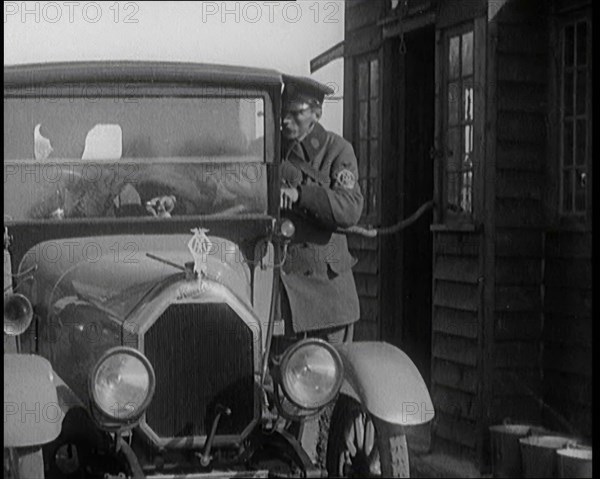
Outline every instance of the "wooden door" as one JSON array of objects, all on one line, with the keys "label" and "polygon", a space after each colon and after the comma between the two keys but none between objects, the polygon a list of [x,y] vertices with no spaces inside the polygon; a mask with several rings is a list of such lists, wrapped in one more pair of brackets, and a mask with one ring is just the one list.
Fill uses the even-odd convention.
[{"label": "wooden door", "polygon": [[[395,56],[389,89],[394,103],[390,110],[390,133],[394,160],[386,162],[389,173],[394,175],[393,184],[384,196],[392,195],[394,201],[388,201],[383,216],[384,223],[389,224],[408,216],[433,197],[433,162],[430,155],[434,134],[434,78],[435,32],[433,26],[405,34],[406,52],[401,52],[399,38],[392,43],[390,53]],[[431,292],[432,270],[432,243],[429,228],[433,216],[429,211],[415,223],[392,237],[382,238],[382,275],[386,278],[382,287],[384,294],[383,307],[387,313],[388,320],[384,323],[383,338],[399,347],[412,358],[427,383],[429,383],[431,359]]]},{"label": "wooden door", "polygon": [[[405,116],[403,173],[400,178],[400,187],[404,192],[404,217],[410,215],[424,203],[433,198],[433,164],[430,154],[434,132],[434,68],[435,36],[433,27],[417,31],[407,36],[407,47],[405,55],[405,73],[406,89],[404,114]],[[425,380],[429,383],[431,356],[431,295],[432,273],[432,237],[429,229],[433,215],[429,212],[412,226],[403,231],[403,271],[402,310],[403,314],[402,335],[402,343],[405,350],[415,362]]]}]

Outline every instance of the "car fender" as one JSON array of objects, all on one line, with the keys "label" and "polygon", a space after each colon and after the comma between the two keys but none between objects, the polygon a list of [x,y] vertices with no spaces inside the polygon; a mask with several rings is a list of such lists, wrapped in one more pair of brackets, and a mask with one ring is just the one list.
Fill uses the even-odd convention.
[{"label": "car fender", "polygon": [[41,356],[25,354],[4,354],[4,448],[21,447],[30,447],[47,443],[55,439],[60,433],[64,413],[58,399],[57,388],[55,384],[55,375],[49,362]]},{"label": "car fender", "polygon": [[335,345],[336,350],[340,353],[344,367],[344,380],[340,392],[356,399],[373,415],[387,422],[402,425],[417,425],[430,421],[434,416],[434,409],[428,389],[416,366],[405,353],[391,344],[383,342],[355,342]]}]

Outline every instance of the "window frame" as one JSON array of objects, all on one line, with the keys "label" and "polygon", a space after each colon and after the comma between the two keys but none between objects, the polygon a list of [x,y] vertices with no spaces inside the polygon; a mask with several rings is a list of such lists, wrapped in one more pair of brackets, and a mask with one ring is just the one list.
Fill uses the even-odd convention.
[{"label": "window frame", "polygon": [[[381,103],[382,93],[382,72],[380,55],[376,52],[372,52],[356,57],[354,61],[354,81],[355,85],[354,106],[356,114],[353,126],[354,149],[358,161],[359,181],[364,199],[364,205],[361,220],[370,223],[377,223],[381,216],[381,186],[382,152],[382,107]],[[361,98],[360,85],[360,65],[366,63],[368,73],[367,84],[367,99]],[[361,136],[361,125],[360,119],[361,103],[367,103],[367,138]],[[371,65],[373,61],[377,62],[377,79],[378,83],[374,90],[371,82]],[[377,141],[376,164],[373,165],[371,154],[371,145],[372,141]],[[367,161],[366,165],[360,163],[365,161],[361,143],[366,142]],[[371,128],[373,118],[377,119],[377,130],[374,135]],[[372,101],[377,103],[377,110],[372,117]],[[371,204],[372,194],[374,194],[374,205]],[[360,173],[366,171],[366,175]],[[376,95],[372,95],[375,90]]]},{"label": "window frame", "polygon": [[[545,179],[547,186],[544,197],[545,217],[549,231],[565,231],[586,232],[592,230],[593,186],[593,164],[592,155],[593,109],[588,110],[587,172],[586,211],[582,214],[577,215],[561,214],[562,205],[561,188],[562,176],[562,129],[561,125],[562,117],[562,45],[563,40],[562,29],[565,25],[584,18],[588,19],[588,46],[593,49],[593,27],[591,1],[584,1],[577,5],[565,4],[552,5],[549,26],[548,47],[549,69],[548,102],[548,136],[547,140],[548,162]],[[590,50],[590,73],[587,90],[588,100],[588,105],[592,105],[593,51]]]},{"label": "window frame", "polygon": [[[591,217],[592,199],[592,108],[592,93],[593,46],[591,8],[582,8],[558,18],[555,32],[558,36],[558,51],[555,94],[557,110],[556,114],[557,126],[557,137],[555,141],[555,146],[557,154],[556,163],[557,172],[556,179],[558,184],[556,206],[557,213],[560,223],[568,226],[585,225]],[[576,42],[573,46],[575,50],[572,67],[567,66],[565,61],[566,49],[566,29],[570,26],[575,27],[574,36],[577,41],[577,26],[581,23],[585,23],[587,29],[586,47],[587,63],[582,67],[578,66],[576,57]],[[583,210],[578,211],[576,205],[576,198],[574,185],[577,181],[576,172],[572,180],[572,204],[569,210],[565,209],[564,194],[565,184],[563,175],[567,171],[575,171],[579,169],[583,170],[586,177],[584,196],[585,203]],[[568,74],[573,75],[573,101],[577,94],[577,78],[581,69],[585,70],[585,113],[578,114],[576,100],[571,106],[573,110],[570,115],[566,115],[565,100],[565,79]],[[578,166],[576,157],[577,153],[577,124],[582,119],[586,125],[586,143],[584,148],[583,163]],[[569,118],[574,125],[572,143],[572,157],[570,166],[565,164],[565,125]]]},{"label": "window frame", "polygon": [[[438,29],[437,36],[436,72],[437,106],[436,133],[434,154],[436,162],[435,170],[434,196],[438,206],[432,229],[467,230],[474,230],[480,227],[483,219],[483,205],[484,175],[483,164],[485,156],[484,131],[485,119],[485,76],[486,34],[486,18],[473,18],[459,24],[454,24],[442,29]],[[468,213],[453,214],[448,211],[448,183],[447,179],[449,115],[448,106],[450,76],[449,71],[449,52],[450,38],[463,35],[473,31],[473,72],[469,78],[473,85],[473,143],[471,153],[473,160],[473,176],[471,182],[471,195],[472,211]],[[464,126],[461,118],[458,124],[461,131]],[[458,80],[464,78],[460,74]],[[461,146],[463,137],[461,132]]]}]

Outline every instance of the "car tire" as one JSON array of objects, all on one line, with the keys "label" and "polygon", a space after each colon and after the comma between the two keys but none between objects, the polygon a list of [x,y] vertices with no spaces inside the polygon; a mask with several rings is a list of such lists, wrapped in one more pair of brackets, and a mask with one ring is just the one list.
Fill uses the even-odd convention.
[{"label": "car tire", "polygon": [[34,479],[44,479],[44,465],[42,451],[39,446],[34,446],[29,448],[18,448],[8,449],[4,448],[4,471],[3,475],[4,479],[17,479],[21,478]]},{"label": "car tire", "polygon": [[342,394],[337,402],[331,419],[327,449],[327,468],[329,477],[409,477],[409,458],[406,437],[399,427],[382,421],[372,416],[355,400]]}]

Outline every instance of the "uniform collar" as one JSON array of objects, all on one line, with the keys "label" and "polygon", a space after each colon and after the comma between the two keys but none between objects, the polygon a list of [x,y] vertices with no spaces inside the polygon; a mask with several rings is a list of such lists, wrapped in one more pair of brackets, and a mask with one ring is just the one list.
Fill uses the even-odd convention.
[{"label": "uniform collar", "polygon": [[301,142],[302,146],[303,146],[305,151],[308,156],[307,160],[311,162],[321,150],[325,144],[327,137],[327,133],[325,129],[317,122],[312,129],[307,135]]}]

